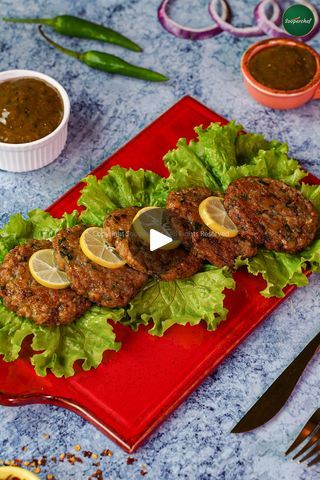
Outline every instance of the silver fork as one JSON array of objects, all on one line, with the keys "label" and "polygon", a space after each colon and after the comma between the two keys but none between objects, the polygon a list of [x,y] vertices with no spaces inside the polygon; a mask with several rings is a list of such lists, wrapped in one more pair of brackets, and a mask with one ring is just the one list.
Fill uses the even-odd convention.
[{"label": "silver fork", "polygon": [[292,444],[284,454],[287,455],[294,451],[296,448],[306,441],[305,445],[291,458],[294,460],[303,455],[305,455],[297,462],[301,463],[308,459],[311,459],[311,462],[307,463],[308,467],[315,465],[320,462],[320,408],[315,411],[315,412],[310,418],[304,426],[299,434]]}]

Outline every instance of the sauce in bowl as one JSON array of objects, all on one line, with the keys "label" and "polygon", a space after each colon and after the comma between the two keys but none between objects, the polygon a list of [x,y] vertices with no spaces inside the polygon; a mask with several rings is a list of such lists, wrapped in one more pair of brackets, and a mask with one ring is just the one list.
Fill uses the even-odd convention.
[{"label": "sauce in bowl", "polygon": [[14,144],[28,143],[42,138],[53,132],[61,122],[64,114],[63,100],[57,90],[44,81],[36,78],[27,77],[7,80],[0,83],[0,142]]},{"label": "sauce in bowl", "polygon": [[266,48],[259,51],[249,60],[248,69],[253,78],[261,84],[269,88],[282,91],[290,91],[302,88],[308,84],[314,77],[317,71],[317,62],[315,57],[311,52],[304,48],[294,45],[282,45],[280,44]]}]

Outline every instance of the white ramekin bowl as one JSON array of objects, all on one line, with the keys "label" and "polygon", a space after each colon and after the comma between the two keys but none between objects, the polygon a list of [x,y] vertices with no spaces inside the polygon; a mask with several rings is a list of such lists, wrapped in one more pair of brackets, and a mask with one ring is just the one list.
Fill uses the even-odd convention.
[{"label": "white ramekin bowl", "polygon": [[11,466],[3,466],[5,467],[0,467],[0,480],[5,479],[6,479],[10,476],[12,476],[25,480],[40,480],[39,477],[34,474],[28,470],[19,467]]},{"label": "white ramekin bowl", "polygon": [[62,120],[56,129],[48,135],[38,140],[27,143],[13,144],[0,142],[0,169],[13,172],[24,172],[37,169],[47,165],[54,161],[61,153],[66,143],[67,135],[68,122],[70,114],[70,103],[69,98],[65,90],[56,80],[45,74],[29,70],[21,70],[17,69],[0,72],[0,84],[5,80],[30,77],[37,78],[46,82],[50,85],[56,88],[62,97],[64,112]]}]

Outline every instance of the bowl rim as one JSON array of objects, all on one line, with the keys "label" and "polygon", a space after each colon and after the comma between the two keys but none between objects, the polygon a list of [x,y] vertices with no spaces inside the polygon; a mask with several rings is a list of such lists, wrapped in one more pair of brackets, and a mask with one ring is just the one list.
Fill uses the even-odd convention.
[{"label": "bowl rim", "polygon": [[[270,38],[255,43],[248,47],[242,56],[241,61],[241,71],[246,80],[257,90],[270,96],[286,98],[291,97],[296,97],[310,92],[320,84],[320,55],[311,47],[300,41],[293,39],[281,37],[276,38]],[[260,51],[276,45],[291,45],[308,50],[315,58],[317,63],[317,69],[313,78],[305,85],[299,89],[289,90],[288,91],[275,89],[265,86],[256,80],[251,74],[248,68],[249,61]]]},{"label": "bowl rim", "polygon": [[0,466],[0,475],[3,473],[10,475],[14,474],[19,476],[23,478],[23,480],[40,480],[39,477],[29,470],[16,466]]},{"label": "bowl rim", "polygon": [[25,69],[13,69],[0,72],[0,85],[3,81],[20,78],[37,78],[44,81],[56,89],[59,93],[63,102],[63,118],[55,129],[47,135],[31,142],[19,143],[14,143],[0,142],[0,148],[3,150],[8,149],[13,150],[30,150],[34,147],[40,146],[52,138],[56,136],[58,132],[64,128],[69,119],[70,113],[70,99],[65,89],[57,80],[46,74],[37,71]]}]

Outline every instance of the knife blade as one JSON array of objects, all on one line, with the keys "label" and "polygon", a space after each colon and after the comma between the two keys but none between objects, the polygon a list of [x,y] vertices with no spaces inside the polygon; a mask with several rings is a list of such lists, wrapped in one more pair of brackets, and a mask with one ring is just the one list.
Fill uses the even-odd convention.
[{"label": "knife blade", "polygon": [[320,331],[275,381],[257,401],[232,430],[231,433],[243,433],[255,429],[264,424],[274,417],[283,407],[291,395],[302,374],[306,367],[317,352],[320,346]]}]

